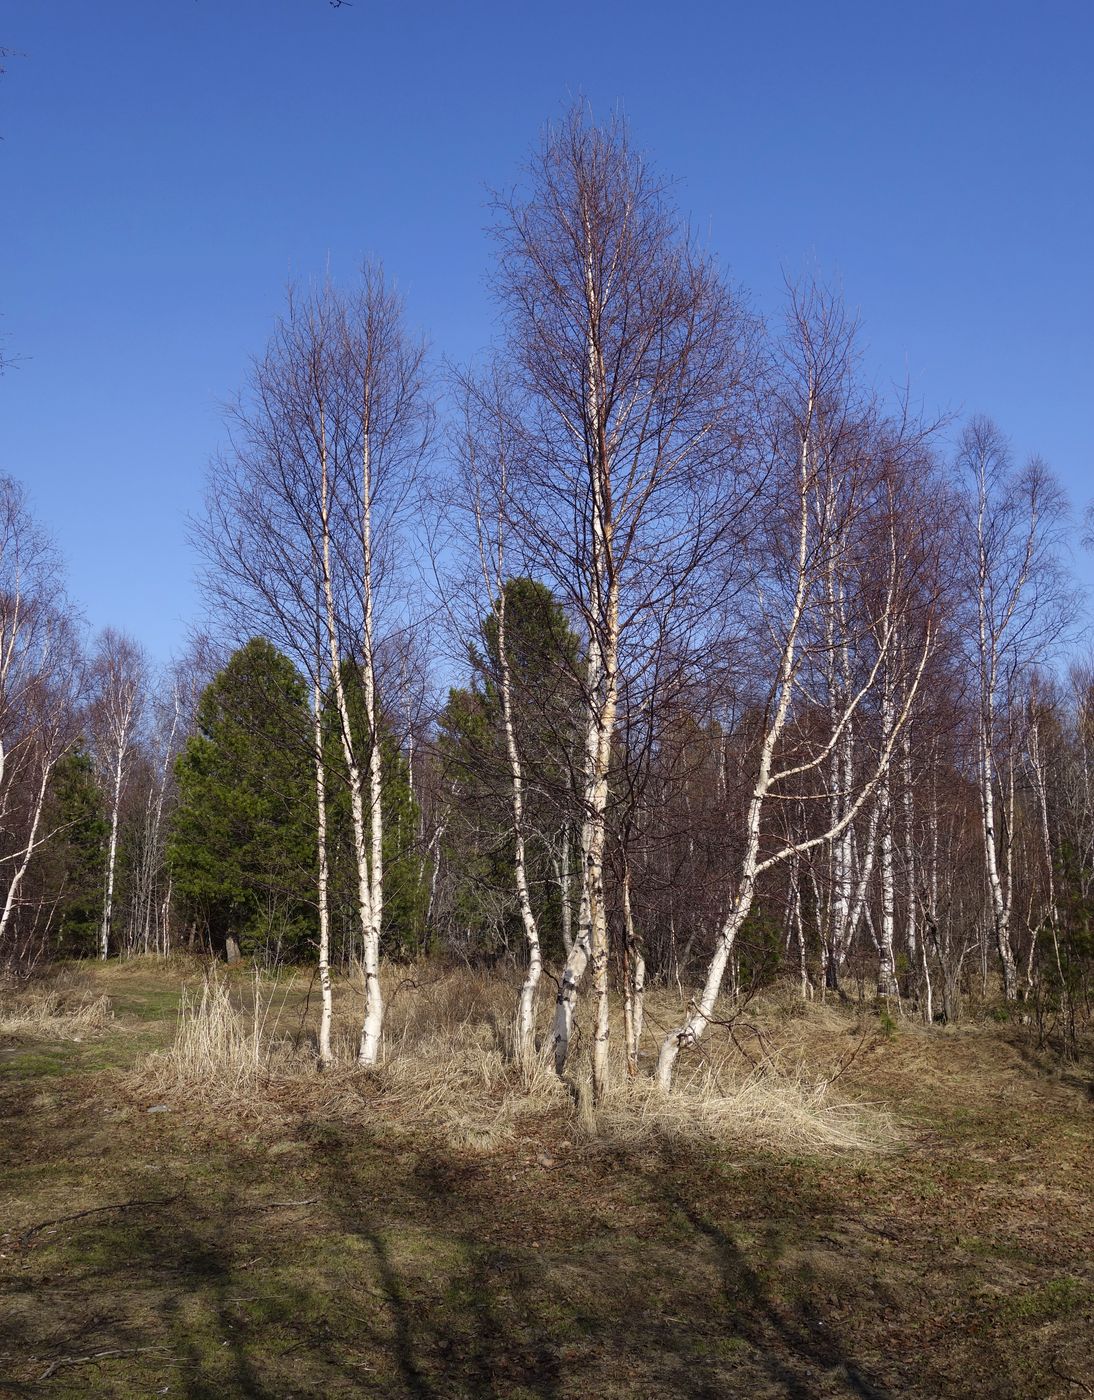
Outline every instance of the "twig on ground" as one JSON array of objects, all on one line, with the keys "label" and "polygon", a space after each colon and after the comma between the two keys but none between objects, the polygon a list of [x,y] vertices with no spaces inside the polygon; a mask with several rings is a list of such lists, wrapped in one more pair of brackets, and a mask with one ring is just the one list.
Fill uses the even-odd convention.
[{"label": "twig on ground", "polygon": [[[39,1378],[40,1382],[50,1378],[59,1370],[66,1367],[87,1364],[107,1359],[118,1358],[153,1352],[166,1352],[166,1348],[157,1346],[126,1349],[107,1349],[84,1356],[71,1356],[61,1357],[52,1362]],[[170,1360],[178,1359],[171,1355]]]},{"label": "twig on ground", "polygon": [[851,1050],[842,1057],[836,1070],[825,1082],[825,1087],[830,1087],[850,1066],[863,1048],[870,1031],[870,1026],[866,1025],[858,1042]]},{"label": "twig on ground", "polygon": [[77,1220],[94,1214],[112,1211],[121,1211],[144,1207],[159,1207],[168,1205],[179,1199],[178,1194],[164,1198],[136,1200],[87,1209],[52,1219],[42,1221],[28,1228],[20,1237],[20,1243],[25,1245],[35,1235],[48,1227]]},{"label": "twig on ground", "polygon": [[301,1207],[319,1203],[319,1198],[308,1198],[300,1200],[265,1203],[247,1207],[243,1209],[258,1212],[268,1210],[284,1208]]},{"label": "twig on ground", "polygon": [[1058,1364],[1058,1357],[1054,1357],[1051,1364],[1053,1372],[1060,1378],[1065,1381],[1080,1388],[1089,1395],[1094,1395],[1094,1389],[1084,1381],[1063,1371]]}]

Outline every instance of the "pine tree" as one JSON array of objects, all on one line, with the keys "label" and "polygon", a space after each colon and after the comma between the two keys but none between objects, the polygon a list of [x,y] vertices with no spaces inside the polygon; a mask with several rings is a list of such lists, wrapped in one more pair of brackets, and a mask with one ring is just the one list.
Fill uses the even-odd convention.
[{"label": "pine tree", "polygon": [[76,749],[61,759],[55,768],[44,818],[45,829],[57,833],[44,848],[36,882],[44,889],[58,892],[55,919],[57,946],[63,954],[92,956],[96,951],[103,900],[103,860],[109,828],[103,797],[96,779],[93,762],[86,750]]},{"label": "pine tree", "polygon": [[214,950],[224,953],[235,943],[242,953],[274,959],[304,957],[309,940],[315,938],[315,820],[306,685],[288,658],[260,637],[238,650],[204,692],[198,706],[197,727],[176,764],[178,801],[167,856],[180,905]]},{"label": "pine tree", "polygon": [[[563,953],[561,896],[557,886],[560,836],[576,817],[575,785],[581,760],[578,724],[580,641],[550,587],[530,578],[512,578],[505,583],[507,647],[515,734],[526,779],[526,820],[533,837],[529,844],[529,874],[545,940],[550,951]],[[451,875],[451,913],[457,923],[472,931],[481,952],[494,952],[499,944],[519,946],[522,937],[513,880],[511,780],[503,730],[496,615],[490,613],[480,624],[480,646],[470,649],[471,685],[452,689],[440,720],[439,746],[447,785],[459,787],[461,819],[450,824],[443,850]]]}]

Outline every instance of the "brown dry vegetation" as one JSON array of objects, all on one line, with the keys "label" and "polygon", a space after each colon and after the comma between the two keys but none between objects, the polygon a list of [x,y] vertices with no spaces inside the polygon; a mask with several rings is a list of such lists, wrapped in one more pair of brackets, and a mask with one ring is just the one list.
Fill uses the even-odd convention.
[{"label": "brown dry vegetation", "polygon": [[[803,1007],[786,991],[766,998],[717,1041],[668,1108],[621,1077],[594,1121],[582,1099],[544,1075],[524,1084],[505,1053],[513,990],[500,978],[426,967],[391,972],[388,1062],[375,1074],[311,1072],[309,979],[254,986],[245,974],[210,990],[205,1016],[177,1015],[183,985],[192,1011],[203,997],[202,969],[132,964],[68,973],[66,984],[5,997],[0,1082],[2,1192],[0,1389],[16,1395],[193,1396],[1080,1396],[1094,1388],[1094,1176],[1089,1068],[1056,1066],[1034,1054],[1021,1027],[989,1025],[927,1031],[898,1017],[892,1031],[869,1008]],[[64,1040],[55,1020],[107,996],[112,1013]],[[358,1002],[352,985],[341,986],[337,1014],[348,1054]],[[652,999],[650,1046],[673,1005]]]}]

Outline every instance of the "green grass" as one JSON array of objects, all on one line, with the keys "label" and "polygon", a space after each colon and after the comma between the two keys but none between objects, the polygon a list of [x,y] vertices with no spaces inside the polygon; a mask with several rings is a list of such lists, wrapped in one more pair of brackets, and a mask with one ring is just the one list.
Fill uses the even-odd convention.
[{"label": "green grass", "polygon": [[1080,1314],[1091,1315],[1094,1311],[1094,1284],[1069,1276],[1062,1276],[1002,1301],[999,1307],[1000,1316],[1006,1321],[1023,1321],[1039,1323]]}]

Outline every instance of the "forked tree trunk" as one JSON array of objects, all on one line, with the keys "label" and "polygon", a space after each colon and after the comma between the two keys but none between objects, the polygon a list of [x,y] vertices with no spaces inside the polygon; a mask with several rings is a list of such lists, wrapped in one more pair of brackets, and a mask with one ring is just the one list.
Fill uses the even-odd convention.
[{"label": "forked tree trunk", "polygon": [[[617,688],[615,647],[618,639],[612,627],[605,649],[597,639],[591,643],[587,673],[590,696],[599,700],[587,713],[585,743],[585,812],[581,836],[582,885],[577,932],[560,981],[550,1042],[557,1073],[563,1074],[569,1052],[580,983],[591,962],[595,1000],[592,1064],[594,1100],[599,1100],[606,1085],[607,1059],[610,1029],[608,1022],[608,944],[603,878],[609,759],[616,712]],[[614,596],[609,608],[609,618],[618,621],[618,599]]]},{"label": "forked tree trunk", "polygon": [[796,586],[776,684],[774,711],[761,745],[757,775],[747,811],[744,854],[734,902],[719,931],[702,991],[682,1026],[666,1035],[661,1045],[655,1075],[658,1088],[667,1093],[671,1088],[673,1074],[681,1050],[696,1044],[708,1029],[736,937],[752,906],[759,859],[761,816],[770,786],[775,749],[789,714],[795,677],[797,640],[809,587],[806,571],[809,541],[809,507],[806,490],[809,473],[809,443],[807,435],[802,440],[799,483],[800,507]]}]

